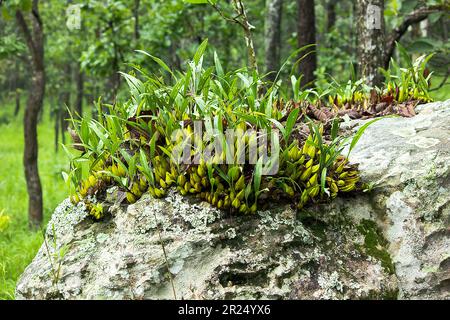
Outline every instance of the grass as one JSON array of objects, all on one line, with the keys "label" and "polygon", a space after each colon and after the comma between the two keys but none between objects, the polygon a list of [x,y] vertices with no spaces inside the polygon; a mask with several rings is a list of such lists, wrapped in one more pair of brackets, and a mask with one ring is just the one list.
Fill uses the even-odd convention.
[{"label": "grass", "polygon": [[[32,260],[41,245],[43,240],[40,232],[33,232],[28,229],[27,210],[28,200],[22,162],[23,146],[23,113],[19,114],[17,118],[13,118],[13,104],[2,104],[0,114],[0,161],[1,165],[0,174],[0,211],[9,216],[11,220],[7,228],[0,232],[0,300],[7,299],[14,299],[14,292],[17,280],[27,266]],[[54,209],[68,194],[60,172],[67,166],[68,161],[64,152],[61,148],[57,154],[54,150],[54,138],[53,123],[45,112],[38,127],[39,149],[39,168],[43,192],[45,222],[49,219]],[[45,110],[49,109],[47,105]]]}]

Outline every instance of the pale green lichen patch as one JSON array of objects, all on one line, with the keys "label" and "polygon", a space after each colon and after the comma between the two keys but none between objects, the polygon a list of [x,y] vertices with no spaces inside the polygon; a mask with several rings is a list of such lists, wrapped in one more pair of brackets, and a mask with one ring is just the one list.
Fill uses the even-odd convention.
[{"label": "pale green lichen patch", "polygon": [[395,130],[391,130],[391,133],[398,136],[405,138],[415,136],[416,134],[416,132],[415,128],[411,127],[410,127],[399,128],[401,129],[396,128]]},{"label": "pale green lichen patch", "polygon": [[423,137],[413,137],[406,143],[413,144],[419,148],[427,149],[432,147],[435,146],[440,143],[440,140],[439,139]]}]

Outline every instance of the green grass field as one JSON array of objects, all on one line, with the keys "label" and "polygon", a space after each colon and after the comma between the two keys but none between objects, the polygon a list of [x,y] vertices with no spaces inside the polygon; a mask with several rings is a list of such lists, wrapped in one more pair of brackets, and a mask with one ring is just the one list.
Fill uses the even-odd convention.
[{"label": "green grass field", "polygon": [[[17,279],[34,257],[42,242],[42,236],[40,232],[32,232],[28,230],[27,213],[28,201],[22,163],[23,143],[23,136],[22,113],[16,118],[12,117],[13,107],[9,105],[2,105],[0,110],[0,213],[9,216],[10,222],[3,231],[0,223],[0,299],[14,299],[14,291]],[[45,112],[38,128],[39,150],[39,168],[43,190],[43,194],[45,221],[47,221],[58,203],[66,197],[66,188],[60,172],[67,167],[68,159],[61,147],[56,154],[54,148],[54,139],[53,122],[49,120],[48,112]],[[47,106],[44,111],[48,111]]]}]

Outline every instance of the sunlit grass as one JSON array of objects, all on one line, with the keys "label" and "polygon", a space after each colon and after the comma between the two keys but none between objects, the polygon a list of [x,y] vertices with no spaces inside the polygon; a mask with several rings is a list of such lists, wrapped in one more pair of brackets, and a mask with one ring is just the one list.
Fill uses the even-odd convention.
[{"label": "sunlit grass", "polygon": [[[15,286],[19,276],[34,257],[42,242],[41,232],[32,232],[28,230],[27,211],[28,200],[22,162],[23,146],[23,134],[22,113],[16,118],[12,117],[14,107],[2,105],[0,118],[9,120],[8,124],[0,123],[0,213],[3,209],[5,214],[11,217],[11,221],[7,229],[0,233],[0,299],[13,299]],[[44,212],[46,222],[57,204],[66,197],[66,189],[60,173],[68,163],[66,155],[61,148],[55,154],[53,124],[49,119],[48,114],[45,113],[38,127],[39,151],[39,168],[43,190]]]}]

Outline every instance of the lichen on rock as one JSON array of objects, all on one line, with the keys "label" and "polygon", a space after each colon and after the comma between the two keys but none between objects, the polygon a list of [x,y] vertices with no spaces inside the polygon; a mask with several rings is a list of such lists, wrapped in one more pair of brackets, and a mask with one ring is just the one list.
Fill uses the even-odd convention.
[{"label": "lichen on rock", "polygon": [[[147,195],[132,205],[111,205],[109,214],[101,222],[94,222],[86,213],[82,205],[74,206],[67,199],[55,210],[46,233],[55,244],[54,251],[67,246],[68,250],[62,259],[60,276],[57,282],[52,281],[52,263],[44,246],[18,281],[16,299],[174,299],[174,288],[177,299],[420,299],[450,299],[450,292],[450,129],[450,101],[417,107],[418,115],[413,118],[385,118],[369,127],[350,157],[351,162],[358,163],[363,181],[377,183],[371,192],[336,198],[333,202],[312,205],[299,212],[287,204],[275,203],[254,215],[231,215],[200,201],[171,192],[164,199],[155,199]],[[411,137],[440,140],[425,147],[407,143]],[[356,122],[348,127],[357,127],[362,122]],[[398,130],[401,134],[392,134],[392,130]]]}]

